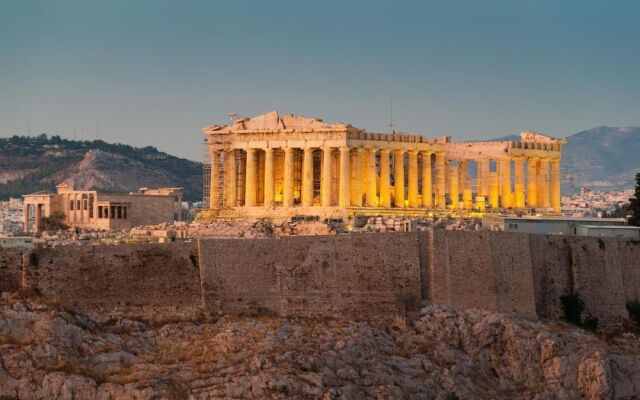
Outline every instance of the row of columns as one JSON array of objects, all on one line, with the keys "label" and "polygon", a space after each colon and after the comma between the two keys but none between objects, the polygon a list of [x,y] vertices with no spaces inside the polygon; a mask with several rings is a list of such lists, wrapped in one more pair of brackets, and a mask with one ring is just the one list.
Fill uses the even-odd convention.
[{"label": "row of columns", "polygon": [[[448,163],[443,152],[339,147],[337,202],[333,203],[333,160],[335,147],[320,148],[322,155],[322,166],[320,174],[320,206],[327,207],[335,205],[342,207],[359,206],[376,207],[445,208],[447,196],[452,209],[471,209],[474,205],[471,179],[468,174],[468,160],[462,160],[456,165]],[[560,159],[514,157],[495,160],[497,171],[491,171],[489,158],[478,159],[476,195],[484,198],[488,206],[494,208],[553,208],[560,211]],[[250,148],[246,150],[246,161],[244,195],[244,206],[257,207],[257,190],[258,168],[257,149]],[[314,200],[313,148],[303,148],[302,152],[301,203],[302,207],[312,207]],[[237,205],[237,170],[235,150],[229,150],[225,158],[224,204]],[[294,206],[294,148],[284,148],[283,184],[282,203],[284,207]],[[275,206],[274,180],[274,148],[264,148],[264,155],[264,207],[269,208]],[[219,168],[212,168],[211,190],[212,194],[223,189],[217,187]],[[407,184],[405,189],[405,151],[407,155]],[[212,163],[218,163],[218,152],[212,152]],[[394,162],[392,175],[390,155],[402,162]],[[379,175],[376,160],[376,151],[380,152]],[[435,166],[432,166],[431,154],[435,154]],[[419,154],[422,160],[420,171],[418,160]],[[512,180],[511,171],[511,160],[514,164]],[[393,175],[393,197],[391,179]],[[525,160],[527,165],[525,180]]]}]

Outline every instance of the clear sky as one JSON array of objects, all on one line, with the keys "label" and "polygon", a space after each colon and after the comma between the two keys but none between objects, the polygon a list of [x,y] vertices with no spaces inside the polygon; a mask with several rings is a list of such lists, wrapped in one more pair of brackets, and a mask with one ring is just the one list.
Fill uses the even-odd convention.
[{"label": "clear sky", "polygon": [[393,97],[393,117],[397,130],[435,136],[450,135],[459,140],[492,138],[530,129],[562,137],[599,125],[640,126],[640,1],[537,0],[397,1],[164,1],[160,0],[56,1],[0,0],[0,136],[44,132],[70,138],[95,139],[98,124],[101,139],[137,145],[153,145],[172,154],[200,160],[201,126],[227,122],[229,112],[250,116],[273,110],[323,118],[330,122],[346,122],[368,130],[388,131],[390,93]]}]

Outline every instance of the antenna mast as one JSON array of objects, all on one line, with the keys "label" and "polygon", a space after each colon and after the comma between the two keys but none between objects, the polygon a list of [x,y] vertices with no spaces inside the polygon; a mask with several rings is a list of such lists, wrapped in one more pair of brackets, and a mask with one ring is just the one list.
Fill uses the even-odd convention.
[{"label": "antenna mast", "polygon": [[389,113],[389,128],[392,134],[395,134],[395,132],[393,120],[393,100],[392,93],[390,94]]}]

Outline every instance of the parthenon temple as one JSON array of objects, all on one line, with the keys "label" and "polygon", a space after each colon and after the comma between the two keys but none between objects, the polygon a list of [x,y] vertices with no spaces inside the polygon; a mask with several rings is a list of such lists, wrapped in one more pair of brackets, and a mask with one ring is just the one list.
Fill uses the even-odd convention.
[{"label": "parthenon temple", "polygon": [[320,119],[287,114],[281,115],[275,111],[255,117],[237,119],[229,125],[211,125],[203,129],[211,161],[209,209],[203,211],[200,218],[233,217],[245,218],[284,217],[299,215],[316,215],[324,217],[391,215],[463,214],[467,212],[533,211],[551,214],[560,212],[560,161],[564,140],[530,132],[521,132],[519,140],[452,142],[450,137],[429,138],[417,134],[373,133],[342,123],[327,124]]}]

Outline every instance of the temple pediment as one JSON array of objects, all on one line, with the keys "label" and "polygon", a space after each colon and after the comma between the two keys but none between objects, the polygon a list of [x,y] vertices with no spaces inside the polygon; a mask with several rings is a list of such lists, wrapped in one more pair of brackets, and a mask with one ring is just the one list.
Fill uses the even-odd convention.
[{"label": "temple pediment", "polygon": [[299,115],[287,114],[280,116],[277,111],[274,111],[249,118],[241,118],[234,121],[229,125],[214,125],[204,128],[205,133],[218,134],[240,132],[265,132],[288,131],[301,131],[305,132],[320,131],[342,131],[351,126],[340,123],[328,124],[317,118],[311,118]]}]

